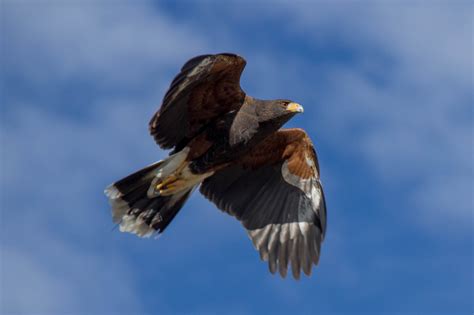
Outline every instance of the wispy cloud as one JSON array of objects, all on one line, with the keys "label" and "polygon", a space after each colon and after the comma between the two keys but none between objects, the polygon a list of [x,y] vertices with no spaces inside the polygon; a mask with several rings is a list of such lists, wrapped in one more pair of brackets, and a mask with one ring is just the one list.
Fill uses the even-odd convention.
[{"label": "wispy cloud", "polygon": [[[325,69],[320,75],[325,77],[327,86],[315,96],[321,104],[332,104],[331,110],[322,111],[323,117],[317,120],[336,136],[337,143],[365,157],[378,173],[383,183],[393,187],[401,187],[410,183],[411,188],[403,198],[409,200],[412,207],[420,209],[418,223],[441,224],[448,218],[467,227],[470,223],[473,201],[468,192],[473,189],[472,102],[473,98],[472,33],[473,7],[465,3],[422,5],[409,5],[398,3],[368,6],[354,3],[343,6],[324,4],[305,5],[301,4],[285,8],[296,14],[294,30],[303,33],[309,28],[317,29],[307,37],[318,47],[328,41],[334,42],[353,54],[351,63]],[[314,68],[312,73],[322,69]]]},{"label": "wispy cloud", "polygon": [[[96,84],[103,86],[122,84],[138,84],[148,74],[152,73],[158,77],[167,63],[181,62],[185,59],[200,52],[204,52],[207,46],[204,38],[185,25],[178,25],[147,1],[143,1],[133,4],[108,2],[108,1],[84,4],[78,3],[44,3],[26,2],[18,3],[8,2],[3,5],[8,14],[3,14],[3,33],[8,44],[5,48],[3,60],[8,69],[13,68],[23,72],[29,81],[34,80],[38,83],[47,78],[58,80],[65,80],[75,77],[86,79],[94,78]],[[49,73],[43,72],[46,67]]]},{"label": "wispy cloud", "polygon": [[[121,174],[126,174],[164,155],[147,136],[147,122],[169,80],[161,80],[169,70],[168,64],[178,63],[203,49],[204,41],[188,27],[178,25],[145,2],[138,5],[90,4],[65,4],[46,5],[31,3],[6,3],[1,6],[8,14],[2,13],[2,64],[7,72],[3,80],[14,76],[16,84],[3,100],[1,133],[2,157],[1,161],[2,175],[0,186],[2,193],[2,261],[1,282],[2,312],[27,314],[36,313],[68,313],[72,314],[135,313],[144,312],[135,284],[137,280],[136,273],[112,241],[114,236],[102,189]],[[84,85],[96,91],[75,112],[69,103],[83,97]],[[139,84],[149,81],[152,73],[154,88],[144,92]],[[14,91],[22,87],[29,92],[27,96]],[[111,88],[115,91],[122,90],[123,95],[108,92]],[[72,81],[75,89],[68,88]],[[159,296],[153,300],[160,303]]]},{"label": "wispy cloud", "polygon": [[34,314],[46,313],[50,314],[121,313],[142,313],[143,309],[136,288],[133,277],[133,271],[121,262],[121,256],[108,254],[106,257],[103,252],[85,252],[84,249],[75,247],[70,241],[59,240],[56,235],[49,237],[40,232],[34,235],[34,247],[28,249],[15,247],[2,247],[2,280],[1,284],[2,300],[2,313],[9,314]]},{"label": "wispy cloud", "polygon": [[[264,310],[294,311],[295,304],[308,313],[318,309],[324,312],[389,309],[406,310],[449,309],[465,307],[464,294],[449,295],[444,291],[463,282],[457,278],[467,270],[466,243],[453,245],[456,238],[446,234],[443,245],[438,238],[440,225],[450,222],[465,236],[472,209],[472,85],[472,48],[469,44],[469,10],[456,6],[363,5],[356,2],[342,6],[325,3],[283,2],[273,5],[235,2],[203,5],[188,4],[192,14],[178,5],[175,15],[147,1],[132,5],[120,3],[2,3],[2,49],[3,81],[7,88],[2,100],[0,133],[2,178],[2,312],[82,313],[191,312],[239,311],[260,313]],[[306,114],[291,124],[306,127],[319,148],[330,209],[330,225],[321,263],[314,278],[297,284],[272,278],[258,259],[240,224],[195,195],[161,240],[140,240],[114,231],[102,189],[112,181],[165,155],[149,138],[146,124],[179,66],[192,55],[217,51],[238,51],[249,60],[242,84],[250,94],[263,98],[292,97],[305,105]],[[436,294],[447,296],[428,304],[432,291],[427,290],[421,301],[401,307],[396,293],[422,290],[419,283],[406,290],[414,271],[428,278],[435,278]],[[432,228],[436,237],[428,238],[418,227]],[[450,278],[438,276],[440,271],[453,268]],[[430,270],[425,256],[437,261]],[[440,260],[440,256],[462,257],[458,260]],[[241,4],[248,9],[243,17],[239,12]]]}]

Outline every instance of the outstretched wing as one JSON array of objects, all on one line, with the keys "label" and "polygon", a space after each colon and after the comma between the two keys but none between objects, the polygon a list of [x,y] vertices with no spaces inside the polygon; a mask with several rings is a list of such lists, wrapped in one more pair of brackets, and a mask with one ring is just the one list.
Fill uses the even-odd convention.
[{"label": "outstretched wing", "polygon": [[244,226],[263,260],[268,261],[270,271],[274,274],[278,268],[281,275],[285,278],[290,261],[294,278],[299,279],[301,268],[309,276],[313,265],[318,265],[321,244],[326,230],[326,207],[324,195],[319,176],[319,167],[317,157],[310,139],[302,129],[287,129],[276,132],[261,143],[251,152],[235,164],[219,171],[204,181],[200,190],[203,195],[218,206],[218,208],[236,217]]},{"label": "outstretched wing", "polygon": [[160,109],[152,118],[149,124],[149,131],[156,141],[164,150],[178,146],[183,146],[199,132],[201,128],[211,120],[232,110],[240,108],[245,98],[245,94],[240,87],[240,76],[247,62],[243,58],[234,54],[219,54],[215,55],[203,55],[194,58],[185,63],[180,72],[172,82],[164,98]]}]

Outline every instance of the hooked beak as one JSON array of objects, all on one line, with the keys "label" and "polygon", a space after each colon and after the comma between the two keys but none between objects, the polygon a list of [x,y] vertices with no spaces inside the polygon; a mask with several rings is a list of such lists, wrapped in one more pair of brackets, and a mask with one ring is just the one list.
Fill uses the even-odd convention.
[{"label": "hooked beak", "polygon": [[294,102],[292,102],[287,105],[287,110],[291,112],[300,113],[304,112],[304,111],[303,107],[299,104]]}]

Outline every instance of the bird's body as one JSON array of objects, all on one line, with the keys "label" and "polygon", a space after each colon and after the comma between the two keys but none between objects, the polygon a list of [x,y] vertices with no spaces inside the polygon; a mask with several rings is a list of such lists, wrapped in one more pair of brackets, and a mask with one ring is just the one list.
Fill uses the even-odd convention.
[{"label": "bird's body", "polygon": [[120,224],[121,230],[144,236],[163,232],[195,188],[200,185],[200,192],[219,208],[240,220],[246,229],[263,259],[269,261],[270,272],[278,271],[285,277],[290,261],[294,277],[299,279],[300,267],[308,275],[311,271],[311,265],[318,263],[321,243],[326,229],[326,206],[319,178],[319,164],[311,141],[303,129],[279,129],[290,119],[303,108],[299,105],[288,100],[262,101],[244,94],[239,85],[240,75],[245,65],[245,59],[233,54],[196,56],[185,64],[165,95],[162,106],[150,121],[150,132],[161,147],[173,150],[168,158],[151,165],[111,185],[106,191],[112,205],[114,221]]},{"label": "bird's body", "polygon": [[[256,100],[248,97],[239,109],[230,112],[218,118],[211,123],[187,145],[196,153],[191,157],[192,161],[191,166],[193,171],[197,173],[203,173],[211,169],[225,165],[230,162],[236,161],[249,152],[257,145],[267,137],[276,131],[297,112],[291,112],[281,116],[274,120],[268,121],[266,116],[258,111],[267,107],[274,105],[272,101],[266,101]],[[243,121],[242,116],[248,121]]]}]

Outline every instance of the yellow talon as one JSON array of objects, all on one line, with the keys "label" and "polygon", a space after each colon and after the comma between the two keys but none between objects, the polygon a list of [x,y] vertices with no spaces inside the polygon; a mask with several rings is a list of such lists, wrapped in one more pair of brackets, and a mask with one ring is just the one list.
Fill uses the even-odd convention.
[{"label": "yellow talon", "polygon": [[163,190],[172,190],[177,186],[173,184],[169,184],[171,185],[167,185],[166,188],[165,186]]},{"label": "yellow talon", "polygon": [[170,183],[159,188],[159,191],[161,195],[169,195],[174,193],[185,185],[186,182],[183,180],[178,179]]},{"label": "yellow talon", "polygon": [[178,176],[177,178],[175,175],[170,175],[161,182],[160,183],[156,185],[156,190],[158,190],[160,191],[168,188],[170,185],[178,180]]}]

